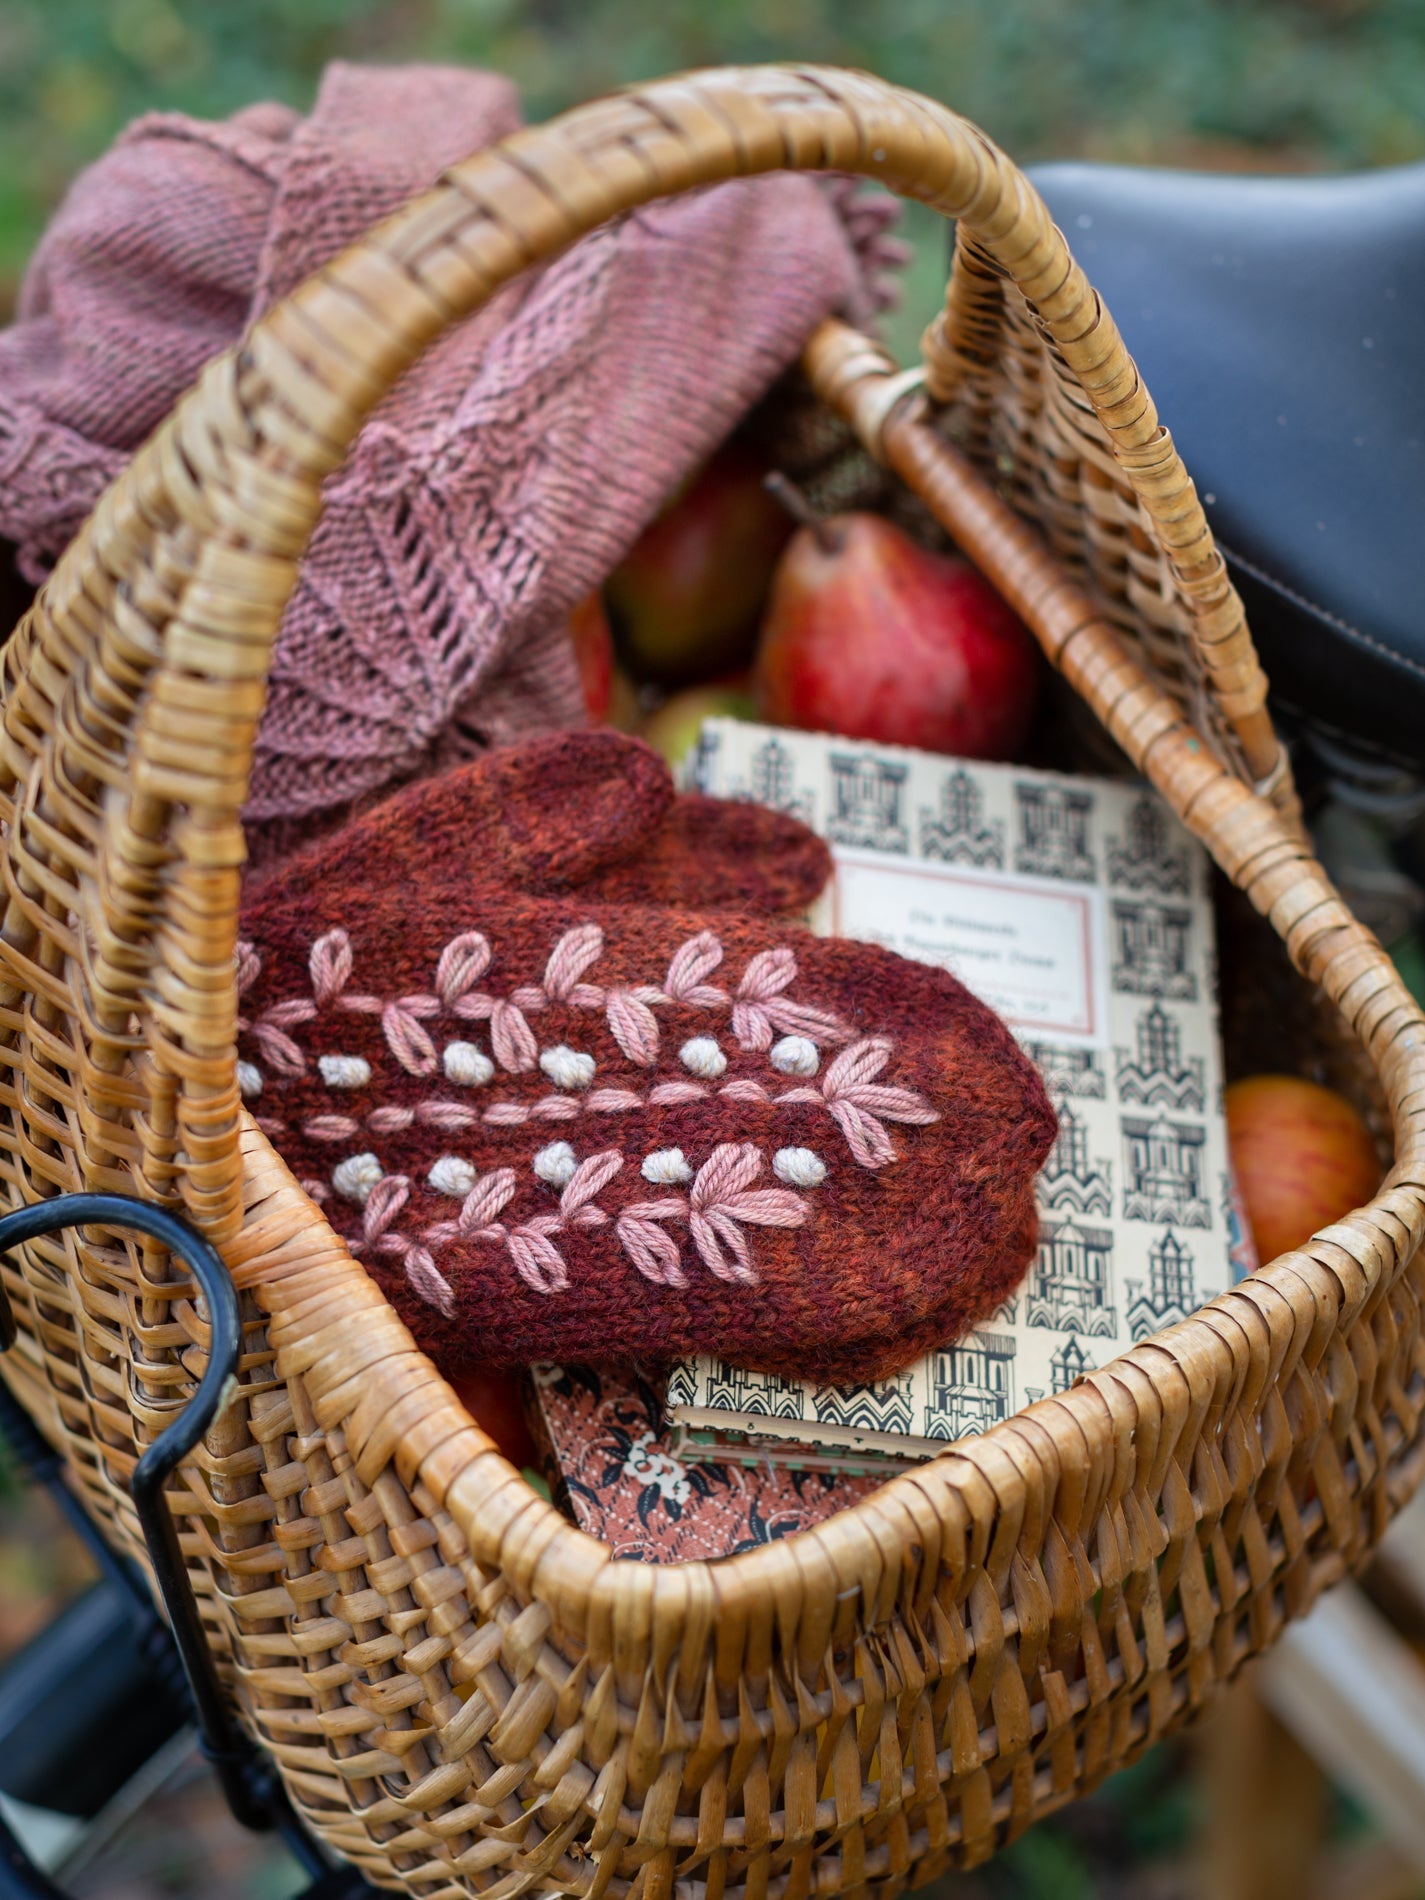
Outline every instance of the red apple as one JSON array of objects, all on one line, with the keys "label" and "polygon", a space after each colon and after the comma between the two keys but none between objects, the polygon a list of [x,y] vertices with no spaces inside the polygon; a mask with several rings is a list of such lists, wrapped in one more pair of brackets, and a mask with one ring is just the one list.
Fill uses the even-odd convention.
[{"label": "red apple", "polygon": [[588,716],[596,724],[604,723],[608,717],[613,691],[615,664],[613,642],[601,595],[596,591],[583,598],[570,612],[568,624]]},{"label": "red apple", "polygon": [[764,490],[765,464],[741,443],[724,446],[648,527],[607,582],[606,596],[620,653],[635,679],[677,687],[745,665],[751,656],[773,571],[793,529],[784,509]]},{"label": "red apple", "polygon": [[578,603],[569,616],[568,625],[589,718],[594,725],[608,725],[633,732],[639,718],[638,692],[616,661],[610,629],[601,594],[597,590]]},{"label": "red apple", "polygon": [[1262,1075],[1235,1082],[1224,1092],[1231,1154],[1247,1218],[1262,1263],[1303,1245],[1313,1233],[1370,1199],[1379,1185],[1381,1170],[1373,1139],[1353,1106],[1340,1095],[1313,1082],[1288,1076]]},{"label": "red apple", "polygon": [[451,1381],[455,1393],[475,1421],[509,1461],[519,1469],[534,1464],[537,1456],[527,1422],[519,1377],[503,1372],[481,1371],[464,1374]]},{"label": "red apple", "polygon": [[759,714],[773,723],[984,759],[1013,759],[1024,743],[1034,710],[1039,662],[1033,639],[1004,601],[968,561],[924,549],[893,523],[873,513],[849,513],[798,530],[776,572],[753,675]]},{"label": "red apple", "polygon": [[752,720],[757,715],[748,685],[740,678],[691,688],[671,696],[642,722],[640,734],[664,759],[675,773],[697,743],[704,720],[718,716]]}]

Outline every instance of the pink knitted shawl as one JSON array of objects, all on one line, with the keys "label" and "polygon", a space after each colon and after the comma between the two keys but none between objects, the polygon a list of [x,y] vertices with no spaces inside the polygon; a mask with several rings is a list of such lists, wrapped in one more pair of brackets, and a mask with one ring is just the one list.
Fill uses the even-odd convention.
[{"label": "pink knitted shawl", "polygon": [[[666,497],[794,358],[817,319],[837,308],[862,321],[887,299],[888,200],[855,195],[847,182],[788,176],[739,181],[629,215],[503,291],[486,310],[442,339],[373,414],[346,466],[328,481],[325,512],[280,633],[247,811],[259,856],[384,789],[520,733],[584,718],[564,624],[568,609],[605,576]],[[308,116],[259,104],[218,125],[168,114],[141,119],[75,185],[38,249],[22,290],[17,324],[0,336],[0,536],[14,542],[23,574],[38,582],[103,490],[209,359],[308,273],[455,161],[520,124],[514,89],[489,73],[422,67],[381,70],[334,64]]]}]

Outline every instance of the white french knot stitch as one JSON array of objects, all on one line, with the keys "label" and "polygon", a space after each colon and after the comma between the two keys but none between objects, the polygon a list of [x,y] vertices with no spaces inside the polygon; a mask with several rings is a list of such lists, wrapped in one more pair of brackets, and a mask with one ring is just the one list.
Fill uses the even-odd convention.
[{"label": "white french knot stitch", "polygon": [[253,1100],[261,1095],[263,1084],[263,1080],[260,1070],[253,1064],[244,1060],[238,1060],[236,1064],[236,1078],[240,1093],[244,1100]]},{"label": "white french knot stitch", "polygon": [[655,1185],[687,1184],[695,1177],[681,1149],[674,1148],[656,1151],[646,1156],[641,1165],[641,1173],[644,1179]]},{"label": "white french knot stitch", "polygon": [[816,1074],[820,1061],[819,1050],[807,1036],[787,1035],[776,1042],[770,1052],[770,1063],[780,1072],[791,1076],[808,1077]]},{"label": "white french knot stitch", "polygon": [[338,1054],[318,1056],[317,1064],[322,1080],[329,1088],[352,1089],[364,1087],[371,1081],[371,1066],[363,1057]]},{"label": "white french knot stitch", "polygon": [[381,1164],[374,1153],[364,1152],[345,1158],[333,1171],[332,1184],[339,1195],[362,1206],[366,1204],[373,1189],[383,1176]]},{"label": "white french knot stitch", "polygon": [[578,1164],[573,1150],[568,1142],[560,1141],[546,1145],[534,1155],[532,1164],[535,1175],[550,1185],[563,1189],[574,1176]]},{"label": "white french knot stitch", "polygon": [[591,1086],[597,1065],[592,1055],[576,1051],[563,1043],[540,1052],[539,1067],[558,1089],[581,1091]]},{"label": "white french knot stitch", "polygon": [[446,1045],[442,1059],[443,1070],[448,1079],[460,1086],[477,1087],[485,1085],[494,1077],[495,1066],[478,1046],[467,1041],[455,1040]]},{"label": "white french knot stitch", "polygon": [[773,1170],[777,1177],[793,1186],[807,1188],[819,1186],[825,1180],[828,1171],[825,1162],[813,1151],[804,1147],[779,1149],[773,1158]]},{"label": "white french knot stitch", "polygon": [[442,1155],[430,1167],[427,1177],[430,1185],[439,1192],[464,1200],[475,1187],[478,1176],[477,1171],[467,1159],[453,1155]]},{"label": "white french knot stitch", "polygon": [[684,1066],[694,1074],[705,1079],[716,1079],[726,1072],[727,1058],[717,1042],[712,1037],[694,1037],[684,1043],[680,1051],[680,1059]]}]

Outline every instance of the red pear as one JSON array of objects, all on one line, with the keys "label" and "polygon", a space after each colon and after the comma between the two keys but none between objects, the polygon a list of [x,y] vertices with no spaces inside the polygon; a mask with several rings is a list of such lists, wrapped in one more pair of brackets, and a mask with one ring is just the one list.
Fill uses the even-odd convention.
[{"label": "red pear", "polygon": [[736,670],[750,661],[773,570],[793,530],[785,512],[764,489],[765,464],[740,443],[722,448],[643,533],[609,580],[605,591],[619,651],[635,679],[675,687]]},{"label": "red pear", "polygon": [[1039,662],[1034,641],[1014,613],[970,562],[923,548],[885,517],[849,512],[800,528],[779,563],[763,626],[753,682],[759,713],[773,723],[976,758],[1013,759],[1024,744],[1035,707]]}]

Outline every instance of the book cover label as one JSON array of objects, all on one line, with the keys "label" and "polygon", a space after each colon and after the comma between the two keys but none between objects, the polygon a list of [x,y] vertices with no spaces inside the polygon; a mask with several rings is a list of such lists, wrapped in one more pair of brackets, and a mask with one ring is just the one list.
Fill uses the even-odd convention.
[{"label": "book cover label", "polygon": [[1108,1044],[1107,907],[1102,889],[1067,887],[1051,880],[927,862],[895,861],[849,847],[837,850],[829,920],[830,934],[874,942],[901,955],[947,968],[1014,1028],[1048,1034],[1066,1042],[1101,1048]]}]

